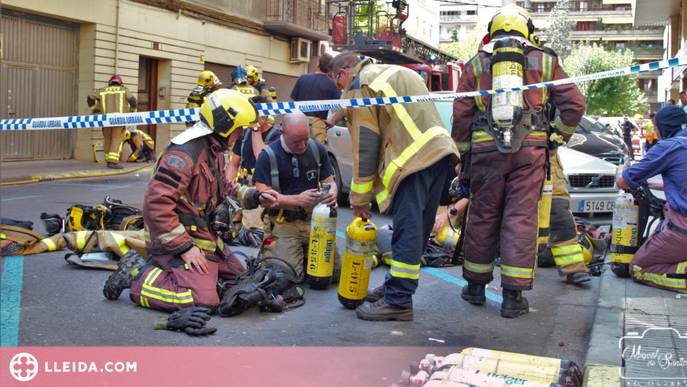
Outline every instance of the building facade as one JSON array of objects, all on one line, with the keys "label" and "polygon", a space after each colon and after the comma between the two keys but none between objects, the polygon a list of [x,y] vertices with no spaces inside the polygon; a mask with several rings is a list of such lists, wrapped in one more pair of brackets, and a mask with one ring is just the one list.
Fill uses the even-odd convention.
[{"label": "building facade", "polygon": [[440,22],[439,15],[439,2],[434,0],[407,0],[408,6],[409,17],[404,23],[403,27],[407,30],[408,34],[438,47],[439,39],[439,26]]},{"label": "building facade", "polygon": [[472,31],[476,28],[483,27],[485,31],[488,24],[495,11],[504,4],[508,2],[507,0],[461,0],[454,3],[448,2],[442,2],[440,6],[440,24],[439,39],[440,43],[450,43],[454,38],[458,41],[467,39]]},{"label": "building facade", "polygon": [[[587,1],[570,1],[570,10],[568,19],[575,22],[571,35],[571,39],[576,42],[585,41],[605,46],[609,48],[621,48],[634,55],[636,63],[646,63],[661,60],[664,56],[664,47],[663,43],[664,27],[659,25],[634,25],[633,20],[632,0],[589,0]],[[537,29],[540,30],[548,25],[547,18],[558,1],[528,0],[526,1],[513,1],[528,10]],[[648,72],[639,75],[639,87],[645,94],[650,106],[649,111],[654,112],[660,109],[661,104],[658,98],[658,82],[659,72]]]},{"label": "building facade", "polygon": [[[113,74],[119,74],[138,100],[138,111],[160,110],[185,108],[187,97],[196,84],[198,75],[203,70],[214,70],[225,87],[231,85],[231,70],[236,66],[255,65],[268,85],[276,87],[279,101],[287,100],[298,76],[307,72],[329,45],[328,4],[322,0],[257,0],[231,1],[204,0],[176,1],[137,0],[2,0],[2,64],[0,70],[0,119],[89,115],[86,96],[104,86]],[[0,157],[1,161],[70,158],[93,160],[93,145],[102,139],[101,129],[93,128],[0,133]],[[139,128],[148,132],[156,141],[157,152],[161,150],[170,139],[185,129],[184,124],[159,124]]]}]

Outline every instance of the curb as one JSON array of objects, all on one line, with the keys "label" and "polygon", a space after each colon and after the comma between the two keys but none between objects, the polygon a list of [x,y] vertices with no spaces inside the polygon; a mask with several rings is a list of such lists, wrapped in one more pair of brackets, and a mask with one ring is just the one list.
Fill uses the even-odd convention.
[{"label": "curb", "polygon": [[620,375],[620,368],[618,367],[599,364],[587,364],[585,367],[584,381],[582,387],[613,387],[617,386],[620,387],[622,383]]},{"label": "curb", "polygon": [[17,177],[10,177],[5,179],[0,184],[2,186],[15,185],[57,180],[82,178],[108,176],[122,175],[138,171],[151,166],[151,164],[145,164],[136,168],[121,170],[97,170],[77,171],[44,175],[21,176]]},{"label": "curb", "polygon": [[599,295],[593,321],[585,362],[585,367],[590,366],[598,367],[602,365],[613,366],[616,370],[623,365],[619,343],[624,334],[625,310],[625,288],[627,279],[619,278],[612,273],[610,267],[606,267],[600,279]]}]

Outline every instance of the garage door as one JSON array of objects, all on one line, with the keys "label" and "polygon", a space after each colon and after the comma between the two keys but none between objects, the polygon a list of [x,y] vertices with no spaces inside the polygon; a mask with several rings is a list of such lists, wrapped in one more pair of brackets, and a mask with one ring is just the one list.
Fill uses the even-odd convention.
[{"label": "garage door", "polygon": [[[285,102],[289,101],[291,92],[298,78],[269,72],[263,72],[262,76],[265,80],[265,84],[269,87],[275,87],[277,94],[277,102]],[[275,125],[280,128],[283,115],[276,116]]]},{"label": "garage door", "polygon": [[205,62],[205,71],[211,71],[219,78],[222,83],[222,87],[231,87],[232,81],[231,73],[235,67],[226,65],[211,63]]},{"label": "garage door", "polygon": [[[3,36],[3,58],[0,70],[0,119],[10,119],[69,116],[77,114],[77,61],[79,28],[78,24],[25,13],[1,9],[1,32]],[[76,129],[60,129],[39,131],[1,131],[0,136],[0,161],[18,160],[72,158],[76,138]]]}]

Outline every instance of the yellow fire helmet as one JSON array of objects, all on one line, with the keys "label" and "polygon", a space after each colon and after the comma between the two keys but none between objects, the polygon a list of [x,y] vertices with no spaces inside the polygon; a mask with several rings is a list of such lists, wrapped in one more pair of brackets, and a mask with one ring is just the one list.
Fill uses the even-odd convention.
[{"label": "yellow fire helmet", "polygon": [[126,129],[125,132],[125,136],[124,141],[130,140],[131,136],[131,131],[128,129]]},{"label": "yellow fire helmet", "polygon": [[198,80],[198,85],[204,88],[211,88],[214,86],[218,86],[222,84],[215,74],[211,71],[204,71],[199,74]]},{"label": "yellow fire helmet", "polygon": [[229,136],[235,129],[246,126],[257,126],[258,112],[256,105],[245,95],[235,90],[222,89],[212,93],[206,97],[206,102],[200,107],[200,120],[216,133],[225,138]]},{"label": "yellow fire helmet", "polygon": [[247,65],[249,66],[246,66],[246,69],[248,76],[247,78],[250,85],[254,86],[258,83],[259,79],[258,71],[257,68],[251,65]]},{"label": "yellow fire helmet", "polygon": [[535,27],[528,12],[524,9],[512,3],[497,10],[488,25],[489,37],[491,40],[496,32],[502,31],[509,35],[517,35],[529,40],[538,45],[539,39],[533,35]]}]

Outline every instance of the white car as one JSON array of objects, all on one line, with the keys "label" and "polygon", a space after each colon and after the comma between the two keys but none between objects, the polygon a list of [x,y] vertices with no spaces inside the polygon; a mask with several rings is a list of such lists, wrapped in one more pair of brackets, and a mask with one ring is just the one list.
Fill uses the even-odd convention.
[{"label": "white car", "polygon": [[[568,183],[567,187],[571,197],[571,210],[575,216],[580,216],[597,225],[611,224],[612,219],[613,203],[619,191],[615,186],[615,174],[616,166],[599,158],[564,147],[558,150]],[[329,140],[327,148],[335,175],[335,181],[339,189],[339,201],[343,206],[347,201],[351,186],[353,157],[351,136],[343,120],[328,131]],[[434,101],[449,132],[451,127],[452,101]]]}]

